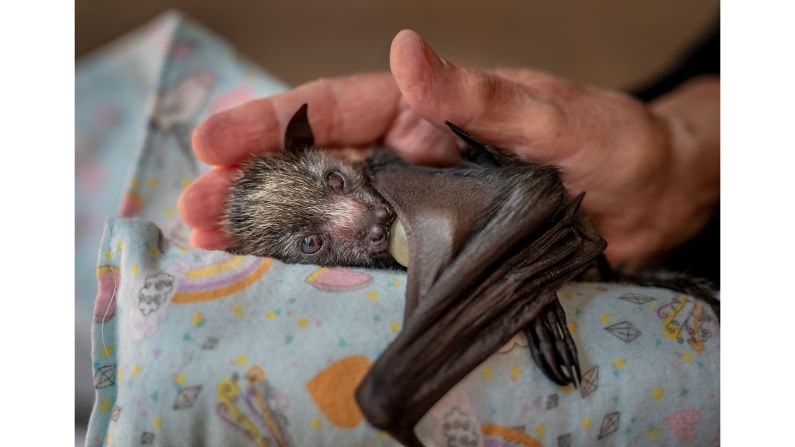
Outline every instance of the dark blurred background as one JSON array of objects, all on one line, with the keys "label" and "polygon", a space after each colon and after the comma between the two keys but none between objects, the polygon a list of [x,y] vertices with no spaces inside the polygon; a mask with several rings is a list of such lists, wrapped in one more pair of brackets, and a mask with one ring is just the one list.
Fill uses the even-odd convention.
[{"label": "dark blurred background", "polygon": [[76,0],[76,58],[135,28],[168,9],[178,9],[210,28],[274,75],[293,85],[317,78],[367,71],[388,69],[388,51],[392,36],[407,26],[420,32],[444,58],[478,67],[523,66],[540,68],[575,80],[610,87],[629,89],[645,84],[666,70],[694,42],[700,39],[717,22],[720,0],[496,0],[492,1],[350,0],[343,1],[201,0],[164,1],[160,0]]}]

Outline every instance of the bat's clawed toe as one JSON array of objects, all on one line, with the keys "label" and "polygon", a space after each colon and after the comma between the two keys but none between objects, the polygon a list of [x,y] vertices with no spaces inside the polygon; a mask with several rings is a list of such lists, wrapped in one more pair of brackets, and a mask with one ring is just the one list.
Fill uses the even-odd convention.
[{"label": "bat's clawed toe", "polygon": [[525,332],[529,342],[529,346],[532,358],[536,364],[549,379],[559,385],[564,386],[570,383],[570,380],[566,377],[566,373],[561,369],[561,363],[554,348],[554,342],[542,318],[536,318],[526,327]]},{"label": "bat's clawed toe", "polygon": [[531,356],[536,364],[548,378],[557,384],[563,386],[571,384],[577,389],[581,380],[581,373],[576,346],[571,336],[566,323],[565,314],[558,300],[554,300],[525,328],[524,332],[528,339]]},{"label": "bat's clawed toe", "polygon": [[573,361],[574,373],[572,377],[576,380],[575,387],[578,387],[581,380],[581,369],[579,363],[577,348],[569,330],[564,309],[563,308],[558,300],[554,300],[550,305],[558,321],[566,348],[566,352],[570,354]]}]

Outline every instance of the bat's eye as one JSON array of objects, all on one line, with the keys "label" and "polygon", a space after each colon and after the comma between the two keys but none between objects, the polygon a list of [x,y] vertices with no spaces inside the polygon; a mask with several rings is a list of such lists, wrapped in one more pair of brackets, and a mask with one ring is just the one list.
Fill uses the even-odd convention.
[{"label": "bat's eye", "polygon": [[306,254],[313,254],[319,251],[323,244],[322,238],[318,235],[311,235],[307,236],[302,240],[301,247],[302,252]]},{"label": "bat's eye", "polygon": [[345,179],[341,173],[337,171],[332,171],[327,174],[326,179],[328,184],[333,190],[338,191],[342,191],[345,186]]}]

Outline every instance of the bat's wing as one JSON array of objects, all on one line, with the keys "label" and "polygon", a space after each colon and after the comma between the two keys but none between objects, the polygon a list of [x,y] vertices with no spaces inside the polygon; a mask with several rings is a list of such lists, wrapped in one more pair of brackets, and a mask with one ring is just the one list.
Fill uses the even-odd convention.
[{"label": "bat's wing", "polygon": [[[528,346],[533,360],[549,379],[561,386],[572,384],[577,387],[581,377],[576,347],[567,327],[565,313],[556,298],[546,308],[542,309],[541,314],[524,328],[525,335],[529,342]],[[527,162],[511,154],[498,150],[487,143],[476,139],[463,130],[451,123],[445,123],[460,140],[463,144],[461,151],[462,160],[469,165],[494,167],[517,166],[528,166]],[[603,260],[605,256],[600,256],[597,261]]]},{"label": "bat's wing", "polygon": [[556,301],[556,290],[587,268],[604,249],[605,242],[577,216],[577,210],[582,197],[569,199],[557,178],[550,182],[550,177],[559,175],[553,168],[518,166],[455,168],[451,170],[409,166],[380,155],[375,157],[372,166],[373,185],[394,208],[407,233],[410,251],[404,329],[376,362],[357,390],[357,399],[362,410],[372,424],[386,431],[406,445],[419,445],[412,428],[445,393],[518,332],[524,331],[539,348],[533,358],[538,364],[571,362],[562,351],[570,352],[565,335],[560,332],[562,311]]}]

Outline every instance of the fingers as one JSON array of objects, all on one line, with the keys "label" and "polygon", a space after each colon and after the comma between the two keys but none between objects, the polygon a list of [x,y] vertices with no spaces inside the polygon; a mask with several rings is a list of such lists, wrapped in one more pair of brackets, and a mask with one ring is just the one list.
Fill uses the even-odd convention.
[{"label": "fingers", "polygon": [[216,168],[200,177],[183,191],[178,200],[177,204],[180,215],[185,223],[195,229],[210,229],[218,226],[224,211],[229,189],[236,174],[236,169],[231,167]]},{"label": "fingers", "polygon": [[193,149],[200,160],[213,165],[228,165],[245,161],[251,154],[278,151],[283,147],[284,130],[290,118],[302,104],[307,103],[310,121],[317,146],[365,146],[374,144],[382,137],[396,114],[399,97],[399,92],[390,73],[378,73],[315,81],[276,96],[250,102],[238,107],[209,117],[196,128],[193,135]]},{"label": "fingers", "polygon": [[390,67],[396,82],[405,100],[415,112],[427,119],[439,123],[448,120],[478,137],[498,147],[515,148],[551,140],[563,130],[564,116],[554,102],[548,99],[556,92],[548,92],[547,85],[552,77],[524,69],[521,75],[508,71],[514,79],[459,66],[440,58],[426,42],[414,31],[404,29],[393,40],[390,55]]},{"label": "fingers", "polygon": [[219,250],[227,248],[231,245],[229,241],[223,233],[220,228],[212,228],[214,229],[193,230],[190,237],[190,242],[192,246],[199,248],[211,250]]},{"label": "fingers", "polygon": [[384,139],[385,146],[394,150],[405,160],[412,163],[444,166],[457,164],[460,158],[460,150],[457,144],[456,139],[448,129],[440,127],[424,119],[411,110],[402,100],[398,113]]},{"label": "fingers", "polygon": [[224,211],[229,189],[237,172],[233,167],[216,168],[200,177],[183,191],[178,200],[177,205],[182,221],[193,228],[190,239],[191,245],[198,248],[209,249],[223,249],[231,246],[230,242],[219,226]]}]

